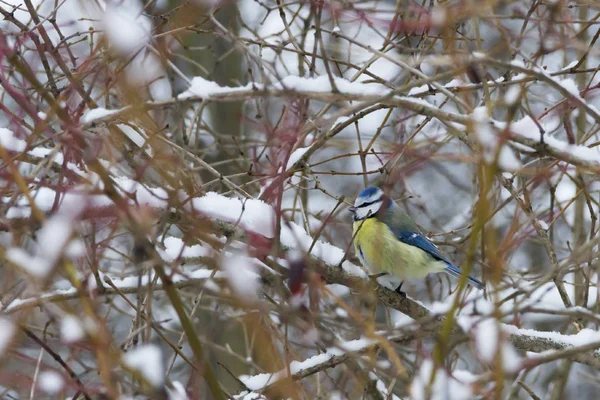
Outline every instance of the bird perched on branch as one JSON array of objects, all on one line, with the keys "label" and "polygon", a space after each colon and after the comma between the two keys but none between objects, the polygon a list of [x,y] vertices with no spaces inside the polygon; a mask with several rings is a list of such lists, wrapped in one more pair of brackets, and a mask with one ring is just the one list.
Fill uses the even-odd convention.
[{"label": "bird perched on branch", "polygon": [[[452,276],[459,278],[462,274],[459,268],[452,264],[428,238],[424,236],[410,216],[405,212],[379,188],[371,186],[361,192],[350,209],[354,216],[353,233],[355,249],[363,265],[373,272],[387,274],[403,279],[412,279],[423,278],[430,273],[445,272]],[[486,286],[480,281],[468,275],[467,281],[470,285],[482,290]],[[402,282],[396,291],[400,293]]]}]

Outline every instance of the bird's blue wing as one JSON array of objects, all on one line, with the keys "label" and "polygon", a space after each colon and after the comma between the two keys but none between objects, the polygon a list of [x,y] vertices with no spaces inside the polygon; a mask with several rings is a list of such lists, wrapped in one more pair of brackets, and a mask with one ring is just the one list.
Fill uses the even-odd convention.
[{"label": "bird's blue wing", "polygon": [[[457,278],[460,278],[462,274],[459,268],[452,264],[440,251],[433,243],[422,234],[415,232],[395,230],[392,230],[397,239],[406,244],[417,247],[428,253],[436,259],[445,262],[447,265],[445,270],[448,274]],[[467,279],[469,284],[479,289],[482,289],[486,286],[480,281],[468,275]]]},{"label": "bird's blue wing", "polygon": [[430,254],[435,258],[448,264],[453,265],[446,257],[444,257],[441,253],[437,247],[428,239],[423,235],[419,233],[415,232],[403,231],[396,231],[392,230],[397,239],[406,244],[417,247]]},{"label": "bird's blue wing", "polygon": [[[463,274],[462,273],[459,268],[450,263],[446,262],[447,264],[447,268],[446,266],[445,272],[454,277],[460,279]],[[485,285],[479,280],[471,276],[467,276],[467,283],[476,288],[482,290],[485,288]]]}]

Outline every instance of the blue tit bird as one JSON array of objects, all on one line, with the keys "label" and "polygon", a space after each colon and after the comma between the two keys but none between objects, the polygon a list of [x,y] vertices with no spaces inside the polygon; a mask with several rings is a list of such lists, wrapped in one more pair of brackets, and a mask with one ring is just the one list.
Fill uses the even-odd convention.
[{"label": "blue tit bird", "polygon": [[[389,274],[403,280],[423,278],[430,273],[445,272],[457,278],[461,276],[461,270],[450,262],[430,240],[424,236],[410,216],[405,212],[379,188],[371,186],[361,192],[350,209],[354,216],[353,233],[355,250],[363,265],[372,272]],[[476,288],[482,289],[486,286],[480,281],[470,276],[467,283]],[[402,283],[396,290],[400,293]]]}]

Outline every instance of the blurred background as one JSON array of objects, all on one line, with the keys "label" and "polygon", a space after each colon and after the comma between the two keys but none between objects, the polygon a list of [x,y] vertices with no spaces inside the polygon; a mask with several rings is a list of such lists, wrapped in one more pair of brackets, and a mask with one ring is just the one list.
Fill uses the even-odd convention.
[{"label": "blurred background", "polygon": [[[313,399],[455,399],[496,398],[593,399],[598,389],[598,321],[597,236],[600,100],[599,54],[600,5],[592,1],[458,1],[112,0],[0,0],[0,315],[0,391],[2,398]],[[484,293],[473,290],[442,274],[404,283],[407,301],[386,289],[388,282],[370,283],[353,251],[350,206],[359,192],[368,185],[380,186],[454,262],[488,284]]]}]

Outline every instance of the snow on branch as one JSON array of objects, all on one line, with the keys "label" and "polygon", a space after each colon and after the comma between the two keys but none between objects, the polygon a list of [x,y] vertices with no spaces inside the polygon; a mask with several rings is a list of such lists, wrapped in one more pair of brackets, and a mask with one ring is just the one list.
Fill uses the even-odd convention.
[{"label": "snow on branch", "polygon": [[[344,362],[350,357],[358,355],[365,351],[373,348],[377,346],[375,340],[363,338],[346,342],[341,342],[335,347],[330,348],[322,353],[301,361],[294,361],[289,364],[289,368],[275,373],[265,373],[252,376],[241,376],[240,379],[247,389],[251,391],[260,392],[264,391],[281,380],[287,378],[298,380],[323,370],[334,367]],[[288,369],[290,374],[288,376]]]},{"label": "snow on branch", "polygon": [[[248,231],[263,232],[267,235],[272,235],[271,224],[273,212],[270,206],[260,200],[231,198],[214,193],[192,199],[191,207],[194,211],[211,219],[215,228],[225,235],[243,239]],[[566,350],[595,343],[600,339],[597,333],[586,330],[576,335],[565,335],[554,332],[542,332],[516,328],[510,325],[503,325],[503,331],[509,334],[509,340],[516,349],[527,352],[544,352],[552,350]],[[312,248],[311,256],[317,261],[316,267],[327,283],[357,288],[373,284],[361,269],[344,258],[344,251],[326,242],[318,241]],[[382,303],[405,314],[416,321],[422,321],[421,330],[433,334],[439,330],[443,323],[443,316],[432,313],[426,306],[374,282],[375,292]],[[74,287],[44,294],[34,298],[14,300],[11,304],[3,306],[5,313],[11,313],[48,302],[63,301],[76,298],[80,295]],[[168,248],[158,250],[166,262],[180,261],[185,263],[186,257],[190,257],[189,261],[206,256],[210,250],[201,246],[185,247],[180,240],[174,238],[165,240]],[[281,246],[306,252],[314,241],[302,228],[293,223],[282,224]],[[154,280],[154,276],[134,277],[119,279],[107,275],[102,279],[113,283],[117,290],[107,289],[100,294],[132,293],[148,285]],[[178,287],[197,285],[200,281],[212,278],[224,278],[225,274],[219,271],[215,273],[208,269],[198,269],[190,273],[173,275],[172,282]],[[583,347],[586,351],[574,351],[568,354],[571,360],[600,368],[600,357],[598,351],[589,352],[587,347]],[[164,201],[145,201],[155,207],[164,207]],[[139,187],[141,199],[153,190]],[[456,326],[452,334],[459,336],[466,334]],[[333,352],[325,357],[342,356],[342,354]],[[108,200],[99,202],[103,207],[109,204]],[[160,290],[162,286],[158,283],[153,290]],[[64,193],[63,201],[68,198],[68,193]],[[176,253],[185,256],[175,258]],[[481,320],[487,316],[479,314]],[[235,233],[240,229],[244,231]]]},{"label": "snow on branch", "polygon": [[[595,15],[590,9],[556,1],[489,5],[484,9],[461,2],[410,2],[399,7],[395,2],[151,1],[93,2],[3,1],[0,43],[0,256],[4,260],[0,296],[0,386],[8,397],[125,398],[143,396],[179,400],[210,395],[215,399],[324,398],[469,400],[476,397],[548,397],[563,397],[568,387],[589,383],[580,377],[600,368],[598,322],[598,184],[600,173],[600,90]],[[476,292],[437,273],[405,284],[406,298],[379,282],[356,263],[352,249],[353,229],[347,209],[351,199],[367,185],[379,185],[454,262],[486,281],[486,292]]]},{"label": "snow on branch", "polygon": [[[443,110],[426,100],[411,96],[404,96],[380,84],[372,83],[351,82],[342,78],[335,77],[335,91],[326,75],[315,78],[306,78],[290,76],[273,85],[253,83],[238,87],[224,87],[200,77],[194,78],[191,87],[176,98],[155,102],[149,102],[144,105],[148,109],[158,109],[168,107],[181,102],[196,101],[218,102],[248,100],[257,97],[282,97],[297,96],[325,102],[346,101],[358,101],[363,103],[348,110],[354,113],[375,103],[392,107],[398,107],[412,111],[417,114],[435,118],[458,129],[465,129],[472,121],[471,116]],[[542,126],[549,123],[537,123],[527,116],[519,120],[509,123],[491,120],[498,130],[509,128],[512,134],[511,140],[536,150],[542,154],[576,165],[596,170],[600,169],[600,153],[594,149],[581,145],[570,144],[551,136]],[[600,122],[600,113],[593,106],[589,105],[569,87],[565,88],[565,83],[552,78],[551,74],[521,67],[522,70],[542,75],[571,97],[576,97],[584,109]],[[117,110],[92,110],[93,114],[84,121],[86,126],[92,123],[108,122],[132,111],[130,106]],[[291,169],[296,169],[324,144],[325,140],[321,140],[320,144],[313,146]],[[412,94],[420,95],[425,93],[423,88],[412,88]],[[452,82],[444,87],[457,88],[457,83]],[[498,136],[500,132],[494,132],[493,136]]]}]

